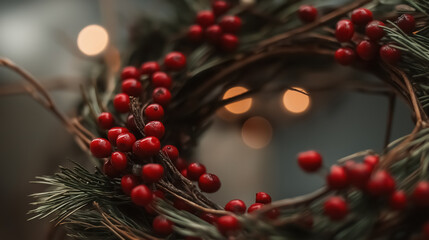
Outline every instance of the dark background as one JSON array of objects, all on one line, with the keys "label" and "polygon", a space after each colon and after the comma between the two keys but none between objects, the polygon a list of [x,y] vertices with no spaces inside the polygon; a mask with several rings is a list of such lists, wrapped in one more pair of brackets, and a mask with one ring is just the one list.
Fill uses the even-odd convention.
[{"label": "dark background", "polygon": [[[240,122],[231,122],[216,118],[213,126],[202,138],[195,158],[205,163],[210,171],[218,174],[224,187],[212,197],[221,204],[233,198],[241,198],[250,206],[257,191],[267,191],[276,199],[294,196],[314,190],[323,184],[320,176],[304,174],[297,167],[295,157],[297,152],[309,149],[317,149],[322,153],[328,166],[340,158],[358,151],[371,148],[379,152],[382,148],[387,115],[387,99],[380,96],[331,90],[311,93],[312,105],[307,113],[297,116],[288,114],[280,105],[280,95],[260,96],[255,98],[253,107],[247,116],[265,114],[275,129],[270,146],[261,150],[250,149],[241,141]],[[76,105],[81,98],[77,87],[90,74],[97,59],[80,54],[75,44],[77,35],[82,28],[91,24],[101,24],[109,30],[111,43],[120,50],[126,48],[128,27],[141,15],[154,16],[164,18],[176,13],[165,5],[165,1],[115,1],[111,0],[89,1],[82,0],[4,1],[0,3],[0,56],[9,58],[32,73],[36,78],[52,88],[51,93],[63,112],[73,117]],[[23,80],[9,70],[0,69],[0,150],[1,158],[0,179],[0,239],[45,239],[49,225],[47,221],[35,220],[28,222],[26,212],[31,209],[29,194],[45,190],[43,186],[28,183],[36,176],[53,174],[59,165],[70,165],[70,159],[90,166],[88,158],[76,145],[57,119],[27,95],[16,92]],[[293,83],[318,83],[364,79],[371,80],[370,76],[337,65],[320,68],[303,68],[288,72],[282,77]],[[392,139],[408,133],[412,127],[410,113],[406,105],[399,100],[395,110]],[[52,86],[53,82],[62,84]]]}]

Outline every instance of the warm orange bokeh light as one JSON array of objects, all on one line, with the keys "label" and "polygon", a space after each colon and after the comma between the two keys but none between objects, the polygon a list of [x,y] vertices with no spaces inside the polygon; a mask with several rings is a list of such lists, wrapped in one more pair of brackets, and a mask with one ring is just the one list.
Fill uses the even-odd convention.
[{"label": "warm orange bokeh light", "polygon": [[242,139],[245,144],[251,148],[258,149],[263,148],[268,145],[271,140],[272,136],[272,127],[270,123],[264,118],[260,117],[252,117],[245,121],[242,127]]},{"label": "warm orange bokeh light", "polygon": [[[251,108],[252,104],[252,98],[245,98],[245,99],[226,105],[225,108],[230,112],[236,114],[241,114],[246,112]],[[228,89],[223,96],[223,99],[228,99],[246,92],[248,91],[248,89],[243,87],[238,86]]]},{"label": "warm orange bokeh light", "polygon": [[77,40],[77,44],[80,51],[86,55],[91,56],[97,55],[105,50],[107,46],[109,39],[108,33],[107,33],[106,29],[101,26],[97,25],[89,25],[82,29],[79,33]]},{"label": "warm orange bokeh light", "polygon": [[[309,108],[310,104],[310,98],[309,96],[297,91],[291,90],[286,90],[283,96],[283,104],[286,109],[290,112],[297,114],[305,112]],[[296,87],[294,87],[294,88],[303,92],[307,93],[304,89]]]}]

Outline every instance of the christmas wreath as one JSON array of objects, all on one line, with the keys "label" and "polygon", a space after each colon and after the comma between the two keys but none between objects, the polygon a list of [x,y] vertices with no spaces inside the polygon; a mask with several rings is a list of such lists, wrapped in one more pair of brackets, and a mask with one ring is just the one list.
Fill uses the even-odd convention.
[{"label": "christmas wreath", "polygon": [[[36,182],[50,186],[46,192],[33,194],[35,207],[30,213],[33,219],[52,217],[57,226],[64,226],[69,237],[80,239],[340,239],[429,239],[429,122],[428,118],[429,96],[429,3],[425,0],[353,0],[339,5],[332,1],[301,1],[297,0],[259,1],[202,1],[170,1],[179,14],[174,24],[155,23],[148,19],[142,20],[148,29],[140,33],[138,24],[131,38],[134,47],[126,59],[127,64],[116,77],[106,68],[99,76],[95,85],[82,87],[83,105],[80,109],[80,116],[71,118],[62,114],[49,94],[37,80],[10,60],[2,59],[0,64],[18,73],[32,85],[28,90],[31,95],[59,118],[84,151],[90,152],[95,160],[96,170],[88,170],[78,164],[72,169],[61,167],[59,172],[51,176],[38,177]],[[411,133],[386,145],[382,154],[367,150],[342,158],[325,173],[326,181],[325,187],[307,195],[272,202],[270,195],[264,192],[257,193],[255,203],[248,207],[239,199],[232,200],[223,207],[211,201],[205,193],[215,193],[222,185],[216,174],[206,172],[204,164],[187,162],[180,156],[190,156],[201,133],[208,128],[211,118],[219,108],[263,91],[289,90],[308,94],[285,83],[273,80],[279,69],[297,57],[307,59],[316,57],[373,74],[383,83],[382,88],[364,82],[362,90],[387,96],[391,99],[400,98],[411,107],[415,128]],[[298,153],[297,162],[303,171],[310,173],[320,172],[323,164],[321,155],[315,150]],[[272,75],[258,81],[251,81],[242,74],[250,69],[262,69]],[[249,90],[230,98],[221,98],[226,89],[237,84],[249,85]]]}]

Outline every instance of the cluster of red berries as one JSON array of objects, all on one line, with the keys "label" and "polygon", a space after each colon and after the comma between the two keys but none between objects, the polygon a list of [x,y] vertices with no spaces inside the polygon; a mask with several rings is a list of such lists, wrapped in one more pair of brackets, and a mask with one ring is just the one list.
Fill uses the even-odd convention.
[{"label": "cluster of red berries", "polygon": [[[240,17],[227,15],[223,16],[229,9],[230,7],[229,3],[219,0],[217,0],[212,2],[212,10],[206,10],[198,12],[196,19],[196,24],[189,27],[188,34],[188,38],[193,42],[199,43],[204,40],[211,44],[218,46],[223,50],[228,52],[233,51],[238,48],[239,42],[238,38],[236,35],[241,27],[241,21]],[[218,23],[215,21],[222,15]]]},{"label": "cluster of red berries", "polygon": [[[401,59],[401,51],[392,44],[390,43],[385,44],[380,47],[380,42],[385,35],[385,32],[383,28],[386,25],[381,21],[373,20],[373,15],[371,11],[365,8],[358,8],[351,12],[351,20],[347,19],[344,19],[337,22],[336,27],[335,35],[338,41],[345,44],[350,43],[353,41],[358,41],[355,50],[349,47],[342,47],[337,50],[335,54],[335,58],[337,62],[343,65],[350,65],[355,61],[356,55],[361,59],[365,61],[370,61],[374,59],[379,55],[382,60],[390,64],[395,64]],[[399,28],[404,32],[408,34],[412,33],[415,28],[415,21],[413,16],[409,14],[403,14],[398,18],[396,22]],[[365,38],[360,40],[356,37],[355,32],[361,30],[365,33]]]},{"label": "cluster of red berries", "polygon": [[[333,190],[339,190],[351,187],[371,196],[386,199],[389,205],[392,210],[404,210],[409,204],[408,195],[402,190],[396,189],[396,185],[394,177],[387,170],[375,170],[380,158],[376,155],[367,155],[362,162],[356,162],[353,160],[348,160],[342,165],[332,165],[326,177],[327,186]],[[349,207],[345,199],[340,196],[330,196],[324,203],[324,213],[333,220],[340,220],[346,217],[349,211]],[[322,167],[322,156],[316,151],[301,152],[298,156],[298,163],[302,170],[306,172],[313,173],[319,171]],[[418,207],[429,207],[429,181],[420,181],[415,187],[411,195],[414,204]]]}]

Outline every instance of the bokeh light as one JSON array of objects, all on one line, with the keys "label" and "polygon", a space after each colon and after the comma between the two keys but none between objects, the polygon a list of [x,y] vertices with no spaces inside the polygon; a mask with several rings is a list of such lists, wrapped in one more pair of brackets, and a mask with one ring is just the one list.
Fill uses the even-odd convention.
[{"label": "bokeh light", "polygon": [[89,25],[84,28],[79,32],[77,40],[77,44],[80,51],[86,55],[93,56],[99,54],[105,50],[109,41],[109,37],[106,29],[101,26],[97,25]]},{"label": "bokeh light", "polygon": [[[230,112],[234,114],[241,114],[246,112],[251,108],[252,104],[252,98],[245,98],[245,99],[226,105],[225,108]],[[248,89],[244,87],[239,86],[228,89],[225,93],[224,92],[223,99],[228,99],[246,92],[248,91]]]},{"label": "bokeh light", "polygon": [[[287,110],[292,113],[297,114],[307,111],[310,105],[310,97],[307,95],[297,91],[291,90],[286,90],[283,96],[283,104],[286,109]],[[294,87],[294,88],[303,92],[307,93],[304,89],[296,87]]]},{"label": "bokeh light", "polygon": [[252,117],[245,121],[242,127],[242,139],[245,144],[251,148],[258,149],[264,148],[266,146],[270,143],[272,136],[272,132],[273,132],[271,124],[263,117],[255,116],[257,117]]}]

